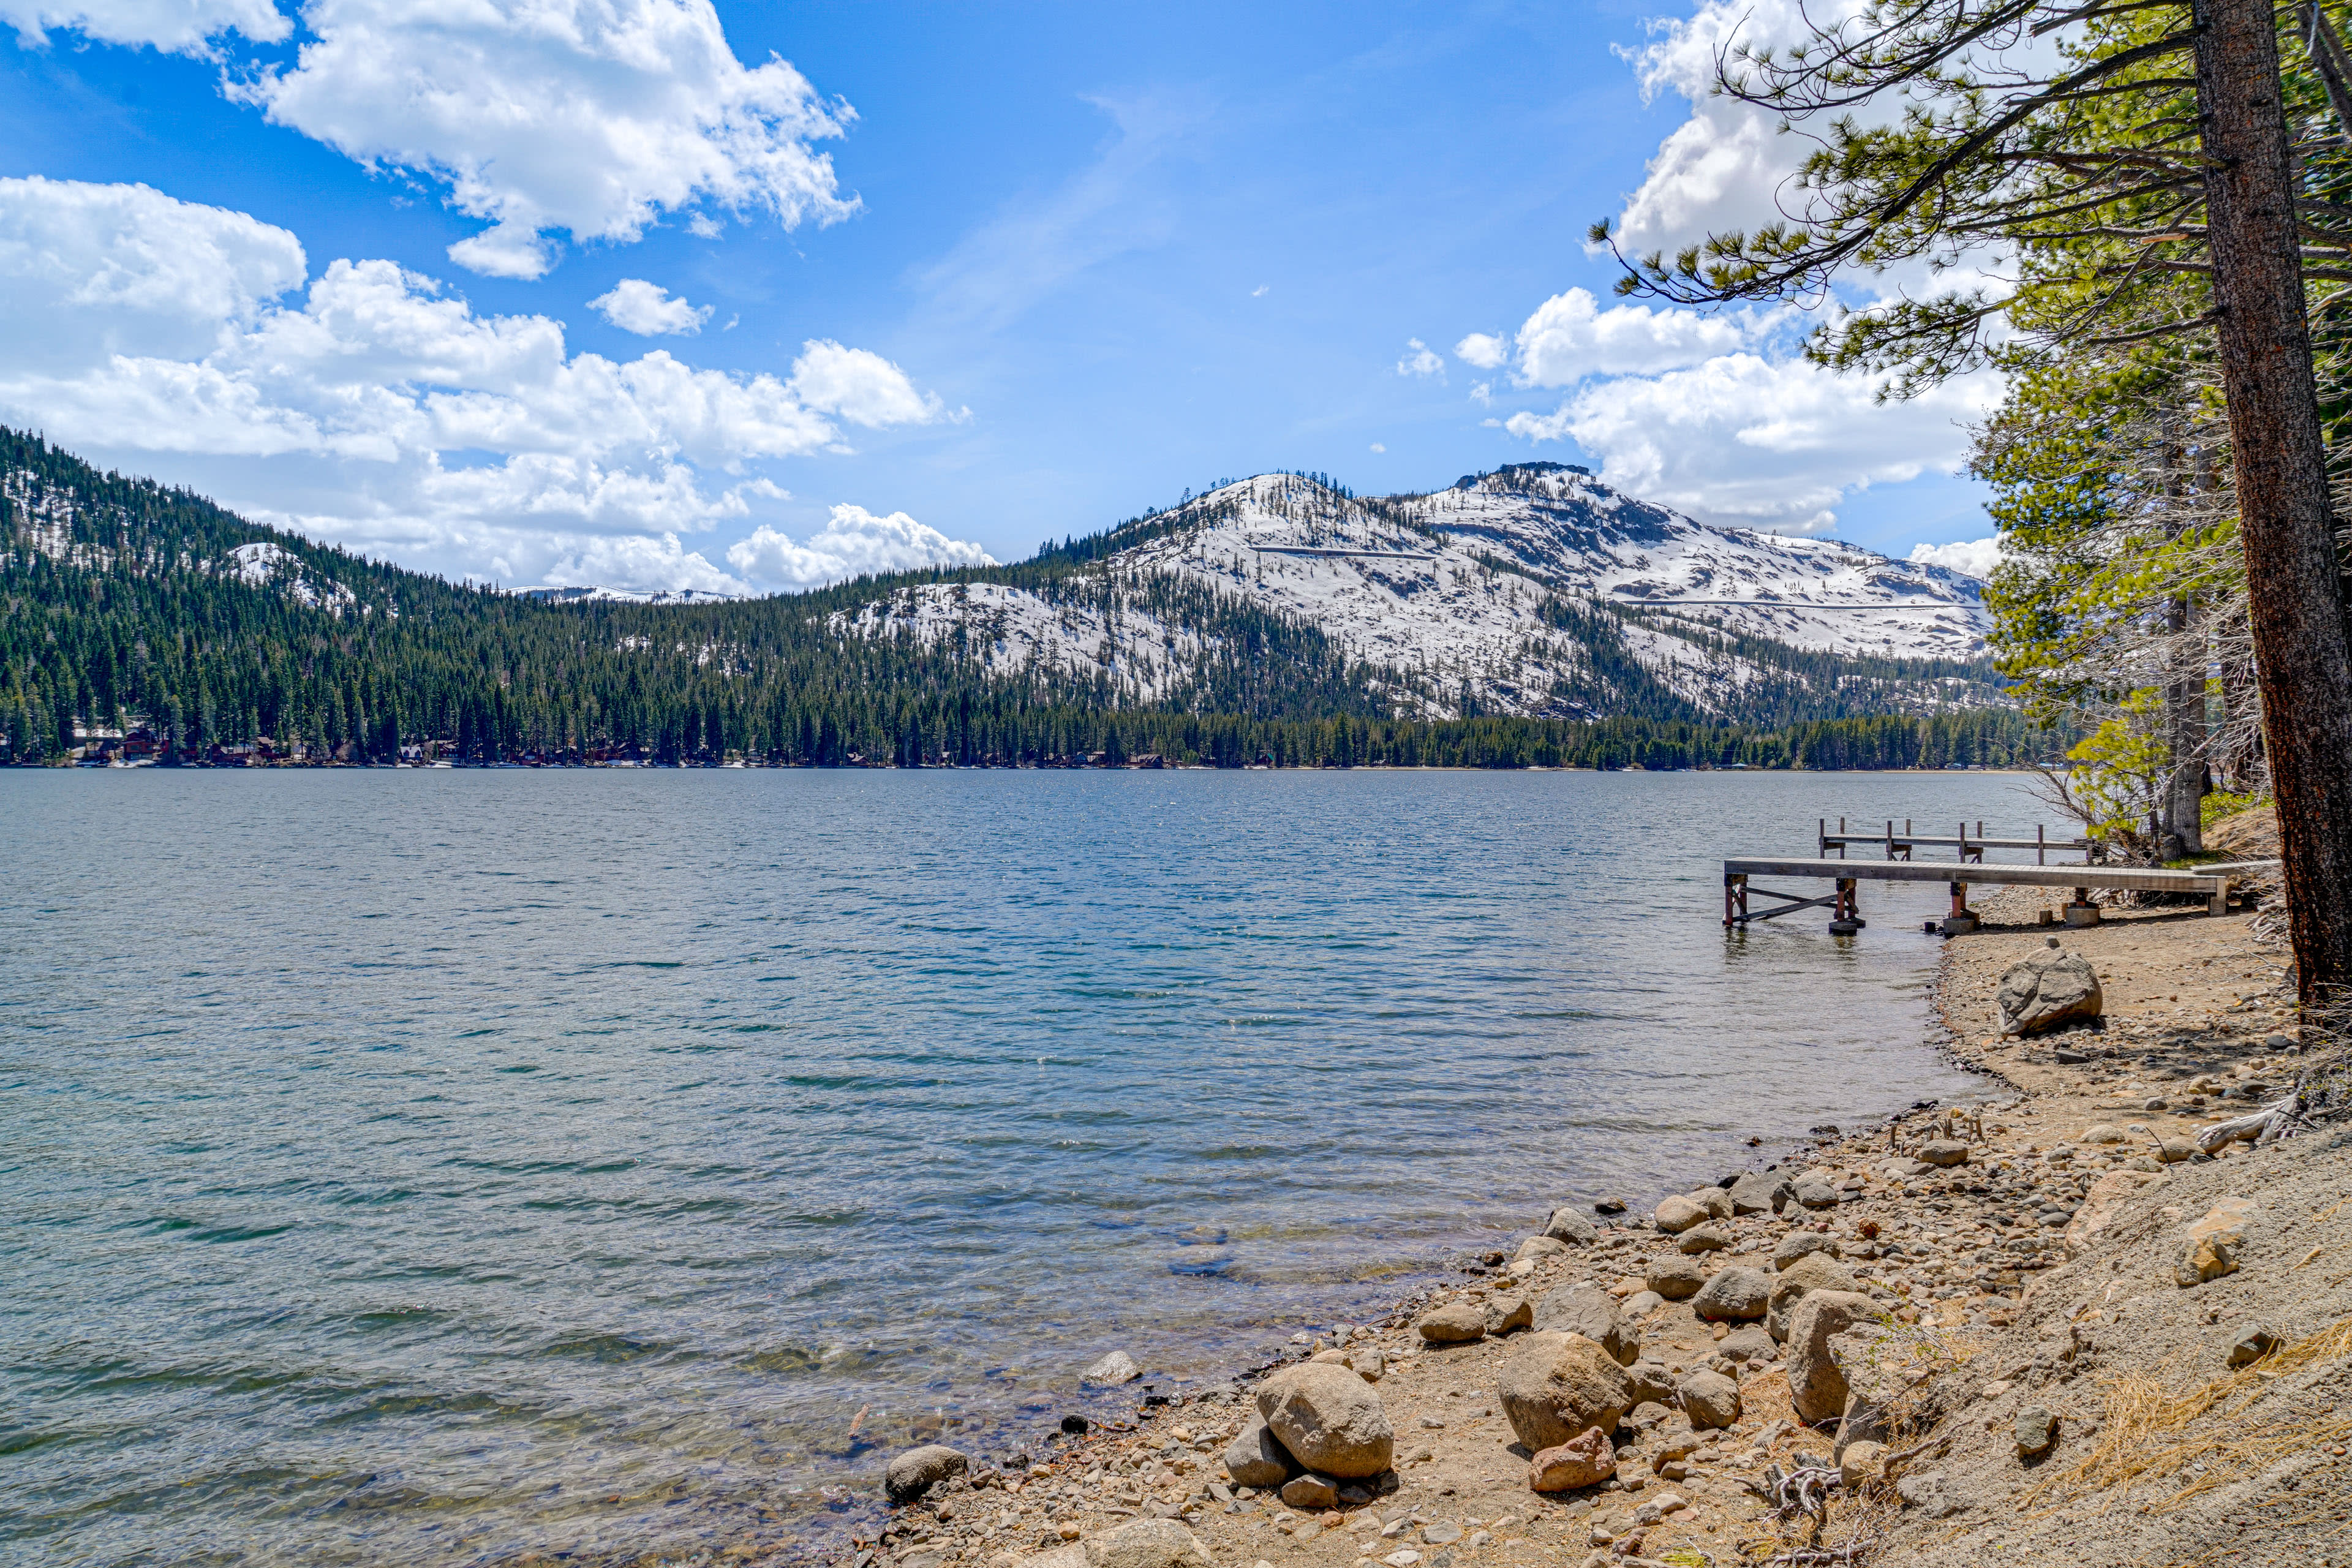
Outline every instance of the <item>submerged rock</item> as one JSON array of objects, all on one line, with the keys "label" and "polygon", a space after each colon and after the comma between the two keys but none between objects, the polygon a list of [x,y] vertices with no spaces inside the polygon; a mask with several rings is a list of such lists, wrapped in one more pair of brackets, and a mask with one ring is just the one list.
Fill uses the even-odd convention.
[{"label": "submerged rock", "polygon": [[1125,1352],[1113,1351],[1088,1366],[1081,1375],[1082,1384],[1114,1386],[1132,1382],[1141,1376],[1141,1370]]}]

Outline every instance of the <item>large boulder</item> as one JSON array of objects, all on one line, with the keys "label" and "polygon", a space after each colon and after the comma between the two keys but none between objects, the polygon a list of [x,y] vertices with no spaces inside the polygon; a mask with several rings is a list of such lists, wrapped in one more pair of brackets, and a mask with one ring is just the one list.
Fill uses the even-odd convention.
[{"label": "large boulder", "polygon": [[1822,1253],[1811,1253],[1777,1273],[1768,1297],[1766,1325],[1773,1339],[1785,1343],[1790,1339],[1791,1316],[1804,1297],[1814,1290],[1856,1291],[1859,1283],[1850,1270]]},{"label": "large boulder", "polygon": [[1393,1453],[1393,1432],[1374,1387],[1345,1366],[1308,1363],[1287,1367],[1264,1379],[1256,1392],[1257,1411],[1280,1444],[1302,1467],[1343,1479],[1373,1477],[1391,1468]]},{"label": "large boulder", "polygon": [[1727,1189],[1712,1185],[1694,1190],[1685,1195],[1706,1211],[1710,1218],[1727,1219],[1734,1216],[1734,1206]]},{"label": "large boulder", "polygon": [[1916,1382],[1909,1370],[1903,1341],[1890,1326],[1874,1321],[1830,1337],[1828,1352],[1846,1380],[1848,1394],[1832,1449],[1833,1458],[1843,1455],[1849,1444],[1859,1442],[1888,1442],[1895,1435],[1897,1405]]},{"label": "large boulder", "polygon": [[1590,1245],[1601,1239],[1599,1227],[1574,1209],[1562,1206],[1550,1211],[1544,1235],[1570,1247]]},{"label": "large boulder", "polygon": [[946,1479],[967,1473],[971,1465],[968,1455],[943,1445],[928,1445],[905,1451],[892,1459],[886,1470],[886,1491],[892,1504],[904,1504],[919,1499],[934,1486]]},{"label": "large boulder", "polygon": [[1654,1211],[1654,1222],[1658,1230],[1669,1235],[1676,1235],[1702,1224],[1712,1215],[1706,1207],[1686,1196],[1675,1195],[1664,1199]]},{"label": "large boulder", "polygon": [[1766,1317],[1772,1281],[1759,1270],[1734,1265],[1713,1275],[1692,1300],[1692,1307],[1699,1318],[1710,1321],[1753,1321]]},{"label": "large boulder", "polygon": [[1626,1371],[1601,1345],[1580,1335],[1540,1331],[1526,1337],[1498,1370],[1497,1393],[1505,1414],[1521,1442],[1535,1451],[1561,1447],[1591,1426],[1612,1432],[1633,1404]]},{"label": "large boulder", "polygon": [[1594,1426],[1563,1445],[1535,1452],[1529,1465],[1529,1488],[1538,1492],[1558,1492],[1601,1485],[1614,1476],[1617,1458],[1607,1433]]},{"label": "large boulder", "polygon": [[2097,1018],[2105,1005],[2099,980],[2086,958],[2055,948],[2051,949],[2011,966],[2002,974],[1996,999],[1999,1030],[2003,1035],[2025,1035],[2042,1032],[2075,1020]]},{"label": "large boulder", "polygon": [[1515,1256],[1517,1260],[1539,1259],[1547,1257],[1563,1254],[1568,1250],[1566,1244],[1547,1236],[1536,1236],[1526,1238],[1520,1245]]},{"label": "large boulder", "polygon": [[1779,1212],[1793,1195],[1793,1185],[1784,1174],[1775,1172],[1743,1173],[1727,1190],[1734,1215],[1744,1215],[1766,1212]]},{"label": "large boulder", "polygon": [[1705,1284],[1707,1275],[1705,1267],[1695,1258],[1673,1254],[1660,1254],[1650,1258],[1645,1267],[1644,1283],[1647,1289],[1668,1300],[1685,1300],[1696,1295]]},{"label": "large boulder", "polygon": [[1728,1429],[1735,1426],[1740,1415],[1740,1396],[1737,1381],[1713,1371],[1700,1371],[1685,1379],[1676,1389],[1678,1402],[1696,1429]]},{"label": "large boulder", "polygon": [[1131,1521],[1083,1541],[1087,1568],[1213,1568],[1213,1559],[1198,1538],[1180,1522],[1163,1518]]},{"label": "large boulder", "polygon": [[1640,1337],[1622,1321],[1616,1300],[1596,1283],[1585,1282],[1558,1287],[1546,1294],[1533,1313],[1535,1330],[1575,1333],[1601,1345],[1620,1364],[1630,1364],[1639,1353]]},{"label": "large boulder", "polygon": [[1676,1239],[1676,1249],[1685,1255],[1695,1256],[1708,1252],[1724,1250],[1731,1247],[1734,1237],[1724,1226],[1708,1223],[1682,1233]]},{"label": "large boulder", "polygon": [[1832,1352],[1829,1341],[1860,1325],[1877,1322],[1885,1313],[1869,1297],[1850,1290],[1815,1289],[1796,1303],[1785,1344],[1787,1373],[1795,1413],[1805,1424],[1817,1424],[1843,1415],[1850,1389],[1846,1377]]},{"label": "large boulder", "polygon": [[1223,1452],[1223,1463],[1234,1484],[1263,1489],[1277,1488],[1299,1471],[1296,1461],[1262,1420],[1254,1417]]}]

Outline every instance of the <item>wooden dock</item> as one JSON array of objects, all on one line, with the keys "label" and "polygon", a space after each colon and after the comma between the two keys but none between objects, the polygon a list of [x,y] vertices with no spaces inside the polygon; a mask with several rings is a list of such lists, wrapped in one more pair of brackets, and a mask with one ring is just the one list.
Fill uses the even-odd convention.
[{"label": "wooden dock", "polygon": [[[1975,929],[1976,918],[1967,906],[1968,887],[1980,884],[2072,889],[2074,896],[2067,910],[2068,923],[2094,923],[2097,914],[2088,897],[2093,889],[2175,892],[2204,897],[2209,913],[2225,912],[2229,881],[2226,874],[2085,865],[2031,866],[1982,862],[1916,862],[1905,858],[1874,861],[1824,857],[1728,858],[1724,861],[1724,923],[1727,929],[1815,907],[1831,907],[1832,932],[1862,929],[1854,891],[1859,879],[1948,883],[1952,910],[1942,928],[1950,935]],[[1828,896],[1809,898],[1753,885],[1749,879],[1761,876],[1829,879],[1835,888]],[[1750,894],[1780,900],[1779,908],[1750,911]],[[1979,838],[1969,842],[1990,848],[1999,843]]]}]

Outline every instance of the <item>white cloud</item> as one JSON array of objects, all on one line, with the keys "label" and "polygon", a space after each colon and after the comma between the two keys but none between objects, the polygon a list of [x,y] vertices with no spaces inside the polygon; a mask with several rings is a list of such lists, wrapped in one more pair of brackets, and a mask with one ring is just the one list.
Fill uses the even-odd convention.
[{"label": "white cloud", "polygon": [[1265,296],[1270,291],[1270,285],[1262,284],[1251,291],[1251,298],[1258,298]]},{"label": "white cloud", "polygon": [[1509,344],[1503,336],[1496,334],[1471,333],[1462,338],[1455,345],[1454,352],[1456,357],[1476,368],[1490,370],[1499,368],[1507,363],[1509,355]]},{"label": "white cloud", "polygon": [[898,366],[868,351],[848,348],[829,340],[809,342],[795,364],[789,389],[807,407],[869,427],[926,423],[947,416],[937,396],[918,392]]},{"label": "white cloud", "polygon": [[1444,359],[1417,338],[1412,338],[1408,340],[1406,355],[1397,363],[1396,371],[1400,376],[1444,376]]},{"label": "white cloud", "polygon": [[0,0],[0,23],[15,28],[23,47],[45,46],[48,28],[69,29],[99,42],[126,46],[151,46],[163,52],[213,58],[216,52],[213,40],[232,31],[257,42],[278,42],[289,35],[293,24],[268,0]]},{"label": "white cloud", "polygon": [[2002,554],[1998,536],[1937,545],[1924,543],[1914,546],[1907,558],[1910,562],[1943,567],[1979,579],[1987,579],[2000,562]]},{"label": "white cloud", "polygon": [[704,470],[839,448],[843,422],[876,428],[941,418],[940,405],[881,357],[824,340],[808,342],[786,376],[700,371],[657,349],[630,362],[568,352],[562,325],[541,316],[480,316],[434,281],[383,260],[334,260],[306,287],[303,250],[293,236],[241,214],[174,200],[147,187],[0,179],[0,335],[12,348],[0,368],[0,415],[67,444],[195,484],[261,518],[444,572],[541,582],[557,563],[595,559],[669,574],[622,586],[708,586],[712,567],[660,542],[740,519],[782,493],[755,477],[714,490]]},{"label": "white cloud", "polygon": [[589,305],[617,328],[641,336],[662,335],[695,335],[712,312],[709,307],[695,307],[683,299],[669,296],[665,289],[644,279],[623,279],[607,293],[589,301]]},{"label": "white cloud", "polygon": [[750,579],[783,587],[806,588],[862,574],[878,574],[936,566],[995,564],[977,544],[954,540],[900,511],[880,517],[855,504],[836,504],[824,529],[801,544],[764,523],[726,552],[729,563]]},{"label": "white cloud", "polygon": [[1493,401],[1493,382],[1487,381],[1474,384],[1469,392],[1469,397],[1483,407],[1491,407]]},{"label": "white cloud", "polygon": [[1769,319],[1748,312],[1737,316],[1706,316],[1691,310],[1625,304],[1601,312],[1592,294],[1577,287],[1543,302],[1522,325],[1516,337],[1519,363],[1517,375],[1522,384],[1565,386],[1595,374],[1657,372],[1693,364],[1747,346],[1769,327]]},{"label": "white cloud", "polygon": [[1375,454],[1384,454],[1387,449],[1383,443],[1370,443],[1370,451]]},{"label": "white cloud", "polygon": [[1906,481],[1928,471],[1956,473],[1968,458],[1969,439],[1963,425],[1986,414],[1999,396],[1998,380],[1988,374],[1955,381],[1911,402],[1877,404],[1871,382],[1837,375],[1801,359],[1772,360],[1742,352],[1652,377],[1623,377],[1584,384],[1551,414],[1516,413],[1504,428],[1532,442],[1570,438],[1601,461],[1602,478],[1622,489],[1711,519],[1802,532],[1832,527],[1835,502],[1857,486]]},{"label": "white cloud", "polygon": [[262,106],[268,117],[373,166],[391,166],[448,184],[452,204],[493,226],[448,248],[457,264],[495,276],[535,279],[553,265],[555,235],[632,242],[664,215],[711,204],[729,211],[765,210],[788,228],[808,219],[826,224],[850,215],[858,203],[839,194],[831,161],[810,144],[842,133],[854,113],[845,105],[824,103],[802,75],[779,58],[748,69],[734,56],[709,0],[309,0],[301,16],[311,35],[291,68],[261,68],[231,87],[232,95]]}]

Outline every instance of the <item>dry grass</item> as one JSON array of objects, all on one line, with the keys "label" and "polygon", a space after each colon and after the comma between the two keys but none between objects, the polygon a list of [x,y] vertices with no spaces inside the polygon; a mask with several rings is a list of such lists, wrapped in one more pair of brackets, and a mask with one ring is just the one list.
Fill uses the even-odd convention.
[{"label": "dry grass", "polygon": [[[2100,1439],[2086,1457],[2032,1488],[2021,1501],[2027,1509],[2068,1500],[2090,1491],[2111,1491],[2152,1478],[2179,1477],[2197,1465],[2202,1468],[2147,1510],[2161,1514],[2312,1446],[2352,1439],[2352,1418],[2332,1416],[2245,1425],[2240,1420],[2279,1376],[2352,1354],[2352,1319],[2343,1320],[2249,1366],[2179,1394],[2168,1393],[2158,1379],[2141,1374],[2105,1384],[2105,1419]],[[2189,1430],[2210,1415],[2216,1417],[2202,1433]]]}]

